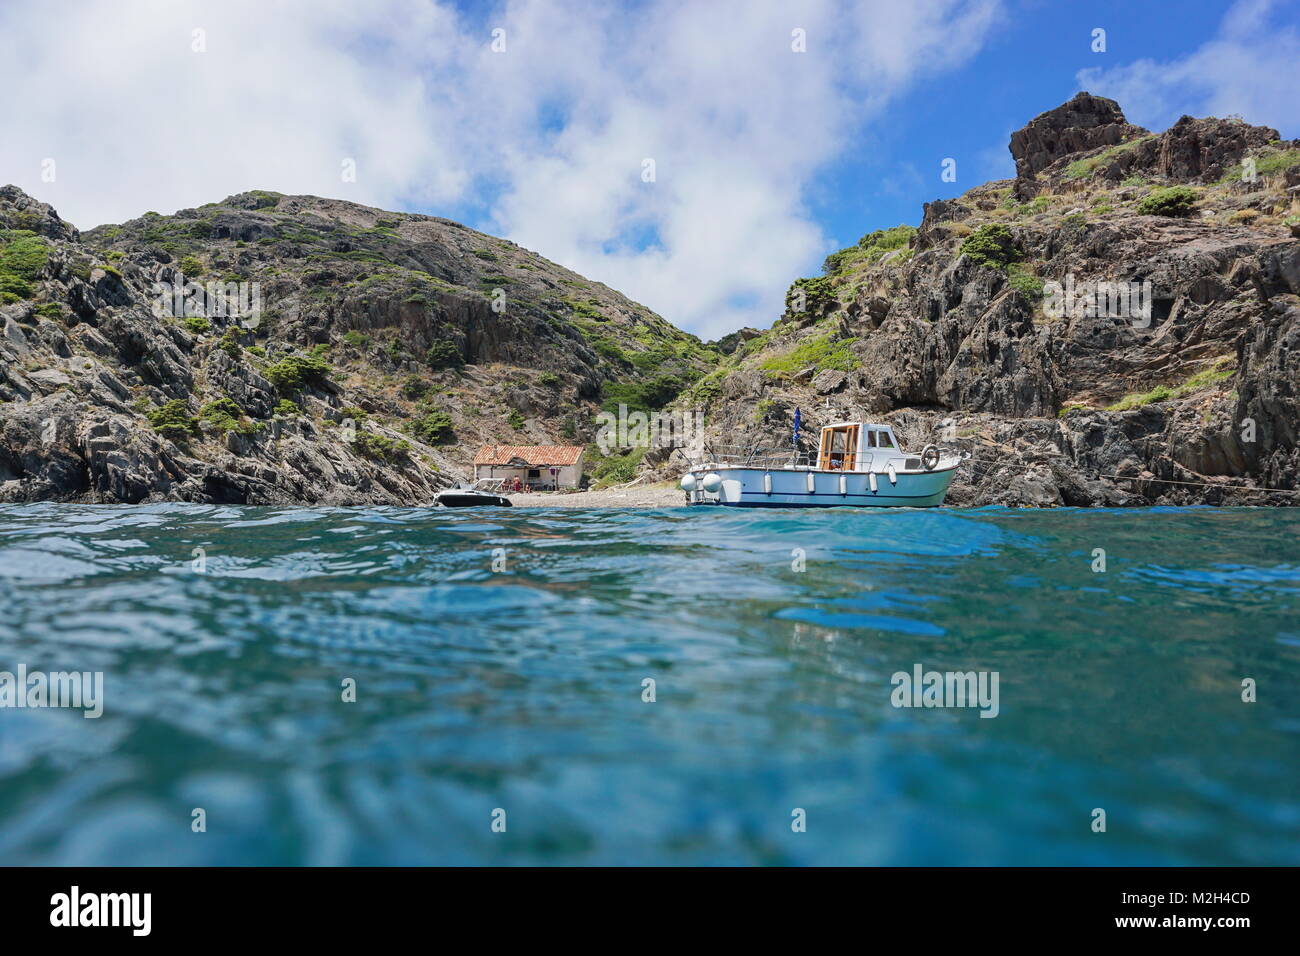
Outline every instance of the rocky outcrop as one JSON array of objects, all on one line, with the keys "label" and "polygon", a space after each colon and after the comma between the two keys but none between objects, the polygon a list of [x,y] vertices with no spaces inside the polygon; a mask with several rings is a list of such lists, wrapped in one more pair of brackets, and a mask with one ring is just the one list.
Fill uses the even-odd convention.
[{"label": "rocky outcrop", "polygon": [[1147,132],[1142,128],[1129,124],[1116,101],[1081,91],[1071,100],[1034,118],[1026,126],[1012,134],[1009,147],[1016,164],[1018,178],[1031,178],[1063,157],[1118,144]]},{"label": "rocky outcrop", "polygon": [[[1300,173],[1300,143],[1279,141],[1276,131],[1232,119],[1184,119],[1159,136],[1129,125],[1115,102],[1084,94],[1032,121],[1012,138],[1018,180],[987,183],[960,197],[929,203],[905,256],[828,258],[851,264],[816,281],[834,294],[825,319],[782,321],[729,358],[687,401],[704,405],[712,442],[773,447],[783,443],[796,407],[803,413],[805,451],[811,451],[819,424],[846,419],[888,420],[910,448],[938,441],[970,454],[950,494],[952,504],[1120,506],[1157,503],[1300,504],[1300,482],[1300,366],[1300,243],[1290,230],[1300,211],[1291,183]],[[1176,185],[1192,208],[1143,203]],[[681,453],[652,459],[665,476],[682,465]],[[1254,181],[1238,175],[1247,157],[1262,171]]]},{"label": "rocky outcrop", "polygon": [[130,503],[163,500],[264,504],[419,504],[470,470],[469,459],[483,440],[570,444],[593,429],[598,404],[610,384],[670,395],[714,364],[717,353],[642,306],[514,245],[441,218],[392,213],[339,201],[253,192],[168,217],[150,213],[132,222],[79,233],[48,206],[9,186],[0,195],[0,501],[69,500]]}]

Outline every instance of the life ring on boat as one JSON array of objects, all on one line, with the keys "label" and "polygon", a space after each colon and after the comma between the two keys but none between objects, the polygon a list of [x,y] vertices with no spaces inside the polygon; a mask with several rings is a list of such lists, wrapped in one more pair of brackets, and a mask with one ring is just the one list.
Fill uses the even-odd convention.
[{"label": "life ring on boat", "polygon": [[940,451],[937,446],[930,444],[925,447],[921,454],[921,461],[923,468],[927,471],[932,471],[937,465],[940,459]]}]

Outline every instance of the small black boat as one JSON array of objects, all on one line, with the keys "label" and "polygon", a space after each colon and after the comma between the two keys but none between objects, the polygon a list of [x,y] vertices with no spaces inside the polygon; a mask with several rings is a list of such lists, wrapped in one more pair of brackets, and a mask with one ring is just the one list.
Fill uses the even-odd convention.
[{"label": "small black boat", "polygon": [[[486,488],[479,487],[480,482],[473,486],[462,486],[446,490],[437,494],[436,503],[445,507],[471,507],[486,506],[507,507],[512,506],[511,501],[506,497]],[[499,481],[495,484],[499,487]]]}]

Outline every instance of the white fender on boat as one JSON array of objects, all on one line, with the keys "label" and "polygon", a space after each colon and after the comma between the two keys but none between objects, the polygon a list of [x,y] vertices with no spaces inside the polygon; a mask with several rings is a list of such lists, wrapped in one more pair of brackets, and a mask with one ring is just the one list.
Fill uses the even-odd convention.
[{"label": "white fender on boat", "polygon": [[897,478],[895,469],[892,463],[887,466],[888,476],[892,484],[897,484]]},{"label": "white fender on boat", "polygon": [[840,473],[838,482],[839,486],[839,493],[842,497],[847,494],[847,480],[846,475]]},{"label": "white fender on boat", "polygon": [[688,473],[682,477],[679,484],[682,490],[689,492],[696,489],[698,482],[696,478],[693,474]]},{"label": "white fender on boat", "polygon": [[703,490],[709,493],[714,493],[718,492],[721,486],[722,482],[720,475],[713,473],[709,473],[704,476],[701,482],[701,486]]},{"label": "white fender on boat", "polygon": [[806,485],[808,493],[812,494],[816,494],[815,476],[811,471],[806,474]]},{"label": "white fender on boat", "polygon": [[772,493],[772,478],[770,473],[765,473],[763,477],[763,488],[765,493],[769,495]]},{"label": "white fender on boat", "polygon": [[871,492],[876,493],[878,489],[876,473],[869,473],[868,479]]}]

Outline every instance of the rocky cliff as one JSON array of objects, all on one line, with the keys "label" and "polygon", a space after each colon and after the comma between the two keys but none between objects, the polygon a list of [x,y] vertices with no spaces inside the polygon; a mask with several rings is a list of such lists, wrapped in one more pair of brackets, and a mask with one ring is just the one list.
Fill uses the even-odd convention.
[{"label": "rocky cliff", "polygon": [[568,443],[588,437],[600,403],[664,404],[716,362],[718,354],[644,307],[524,249],[444,219],[386,212],[340,201],[253,191],[167,217],[152,212],[125,224],[79,233],[50,208],[13,187],[0,188],[0,502],[52,499],[134,503],[152,500],[255,503],[421,503],[468,471],[479,443]]},{"label": "rocky cliff", "polygon": [[[807,451],[820,424],[844,418],[891,421],[907,446],[941,442],[970,452],[948,499],[953,504],[1084,505],[1300,503],[1300,494],[1269,494],[1261,488],[1296,489],[1300,468],[1300,141],[1281,141],[1277,131],[1231,119],[1182,119],[1161,135],[1130,125],[1116,102],[1085,94],[1036,118],[1010,138],[1018,177],[976,187],[957,199],[928,203],[921,224],[874,232],[828,258],[821,276],[795,281],[785,314],[770,330],[738,341],[680,403],[704,408],[711,441],[774,446],[787,441],[795,407],[803,411]],[[669,474],[681,466],[682,452],[656,451],[645,466]]]},{"label": "rocky cliff", "polygon": [[[948,498],[952,504],[1089,505],[1293,503],[1300,470],[1300,143],[1240,120],[1184,118],[1160,135],[1129,124],[1116,102],[1083,93],[1012,134],[1017,177],[926,205],[919,225],[879,230],[827,258],[822,275],[794,281],[784,315],[767,331],[744,329],[706,346],[637,303],[525,250],[450,221],[310,197],[250,191],[218,203],[79,233],[51,209],[13,187],[0,188],[0,500],[421,503],[468,469],[478,443],[591,442],[599,407],[702,409],[710,442],[775,448],[786,442],[795,408],[803,410],[805,451],[822,423],[846,418],[890,421],[909,447],[939,441],[970,453]],[[608,476],[678,475],[686,460],[681,448],[611,456]]]}]

